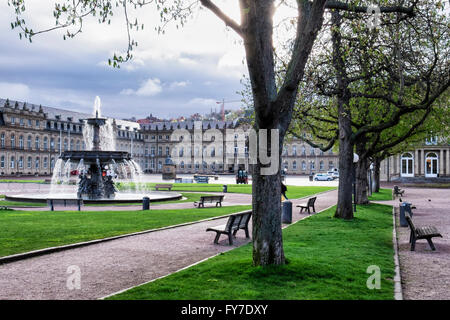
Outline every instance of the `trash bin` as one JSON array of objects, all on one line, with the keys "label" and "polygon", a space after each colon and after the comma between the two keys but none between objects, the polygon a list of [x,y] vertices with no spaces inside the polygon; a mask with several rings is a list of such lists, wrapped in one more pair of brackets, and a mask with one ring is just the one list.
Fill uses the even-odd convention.
[{"label": "trash bin", "polygon": [[406,202],[402,202],[399,207],[400,211],[400,226],[403,227],[408,227],[408,224],[405,217],[405,213],[408,212],[411,217],[412,217],[411,203]]},{"label": "trash bin", "polygon": [[292,202],[290,201],[283,201],[282,206],[282,223],[286,223],[288,224],[292,223]]},{"label": "trash bin", "polygon": [[149,197],[143,197],[143,209],[141,210],[149,210],[150,208],[150,201]]},{"label": "trash bin", "polygon": [[309,181],[313,181],[313,175],[309,175]]},{"label": "trash bin", "polygon": [[227,185],[223,185],[223,192],[226,193],[227,193]]}]

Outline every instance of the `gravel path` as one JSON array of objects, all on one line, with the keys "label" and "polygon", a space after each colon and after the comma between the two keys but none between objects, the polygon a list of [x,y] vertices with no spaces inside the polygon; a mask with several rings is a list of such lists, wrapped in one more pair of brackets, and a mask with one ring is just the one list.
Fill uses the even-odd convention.
[{"label": "gravel path", "polygon": [[[205,231],[207,227],[225,224],[227,218],[170,229],[158,231],[146,234],[128,237],[103,243],[32,258],[6,264],[0,265],[0,299],[96,299],[174,272],[182,268],[217,254],[247,243],[251,240],[245,238],[243,231],[239,231],[233,246],[229,246],[226,237],[222,236],[218,246],[213,244],[215,233]],[[320,211],[336,203],[337,199],[337,190],[318,195],[316,203],[316,210]],[[80,289],[68,290],[67,283],[69,275],[68,269],[71,265],[79,268],[81,277]],[[299,214],[295,205],[305,201],[299,200],[293,200],[294,211],[293,216],[294,221],[304,218],[306,214]]]},{"label": "gravel path", "polygon": [[[436,252],[431,250],[426,240],[417,240],[415,251],[410,251],[409,237],[410,232],[408,227],[400,227],[397,214],[397,230],[399,246],[399,255],[402,283],[403,295],[404,299],[413,300],[425,300],[450,299],[450,191],[447,189],[433,189],[405,188],[405,197],[402,197],[403,201],[411,203],[418,208],[413,211],[413,221],[416,227],[427,226],[435,226],[443,236],[443,238],[432,238],[436,248]],[[399,200],[385,202],[379,202],[393,205],[398,208]]]}]

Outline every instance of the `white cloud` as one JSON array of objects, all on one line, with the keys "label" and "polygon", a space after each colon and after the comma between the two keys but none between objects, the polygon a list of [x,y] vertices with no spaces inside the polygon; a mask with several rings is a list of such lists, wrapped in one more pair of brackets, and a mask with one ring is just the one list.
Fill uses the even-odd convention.
[{"label": "white cloud", "polygon": [[30,90],[28,86],[24,84],[20,83],[16,83],[0,82],[0,97],[5,98],[10,98],[16,100],[26,100],[28,99],[30,94]]},{"label": "white cloud", "polygon": [[180,87],[185,87],[189,85],[190,83],[190,81],[175,81],[170,84],[170,88],[173,89]]},{"label": "white cloud", "polygon": [[216,105],[216,100],[212,99],[204,98],[193,98],[195,99],[191,99],[188,103],[190,105],[208,106],[211,106]]},{"label": "white cloud", "polygon": [[162,90],[162,88],[160,79],[156,78],[151,79],[151,78],[142,83],[138,90],[129,89],[125,89],[121,91],[121,94],[126,95],[148,96],[153,96],[159,94]]}]

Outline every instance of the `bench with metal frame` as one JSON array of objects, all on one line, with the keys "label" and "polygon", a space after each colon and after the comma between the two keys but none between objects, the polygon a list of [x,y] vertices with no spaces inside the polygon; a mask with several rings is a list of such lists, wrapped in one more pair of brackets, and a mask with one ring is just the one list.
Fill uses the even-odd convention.
[{"label": "bench with metal frame", "polygon": [[317,198],[318,197],[313,197],[308,199],[307,203],[303,203],[296,206],[300,208],[300,212],[298,213],[302,213],[303,211],[304,210],[308,212],[308,214],[311,214],[310,208],[312,208],[314,213],[316,212],[315,209],[315,202]]},{"label": "bench with metal frame", "polygon": [[229,244],[232,245],[233,243],[233,237],[235,237],[237,232],[241,229],[245,231],[246,238],[250,238],[248,227],[252,212],[251,210],[246,211],[230,215],[225,225],[220,225],[215,227],[207,228],[206,232],[211,231],[217,232],[214,241],[215,244],[218,244],[219,239],[222,234],[226,234],[228,236]]},{"label": "bench with metal frame", "polygon": [[79,198],[75,199],[54,199],[48,198],[47,201],[48,206],[49,206],[51,211],[54,211],[54,207],[59,204],[64,205],[65,208],[68,205],[75,205],[78,207],[78,211],[81,211],[81,207],[84,203],[83,204],[83,199]]},{"label": "bench with metal frame", "polygon": [[222,203],[224,196],[225,195],[212,195],[208,196],[201,196],[199,201],[198,202],[196,201],[194,202],[194,206],[198,206],[199,208],[204,207],[205,202],[207,202],[211,203],[216,202],[216,207],[218,206],[222,207]]},{"label": "bench with metal frame", "polygon": [[432,226],[422,227],[416,228],[414,224],[413,223],[412,219],[408,212],[406,212],[405,215],[406,221],[407,221],[411,231],[410,236],[409,242],[411,245],[411,251],[415,251],[415,245],[416,241],[422,239],[426,239],[428,243],[433,251],[436,250],[436,249],[432,241],[433,236],[434,237],[442,237],[442,236],[436,228],[437,227]]},{"label": "bench with metal frame", "polygon": [[170,192],[173,186],[172,184],[156,184],[154,188],[158,191],[160,189],[168,189]]}]

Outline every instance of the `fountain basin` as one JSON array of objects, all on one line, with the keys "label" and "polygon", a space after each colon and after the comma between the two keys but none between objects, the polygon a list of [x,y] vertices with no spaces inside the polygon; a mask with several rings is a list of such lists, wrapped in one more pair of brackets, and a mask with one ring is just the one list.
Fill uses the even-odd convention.
[{"label": "fountain basin", "polygon": [[86,162],[90,162],[95,163],[98,158],[100,162],[107,162],[113,160],[117,161],[126,160],[131,160],[131,156],[128,152],[120,151],[66,151],[61,154],[60,158],[65,160],[78,161],[82,160],[82,159]]},{"label": "fountain basin", "polygon": [[[122,203],[141,202],[144,197],[150,197],[150,202],[161,201],[178,200],[182,198],[181,194],[176,192],[162,191],[150,191],[152,192],[138,193],[116,193],[114,199],[87,199],[82,201],[86,204],[107,204]],[[48,199],[59,199],[76,200],[77,196],[76,193],[58,193],[56,194],[35,194],[27,194],[9,195],[5,196],[5,200],[10,201],[28,202],[39,203],[46,203]]]}]

